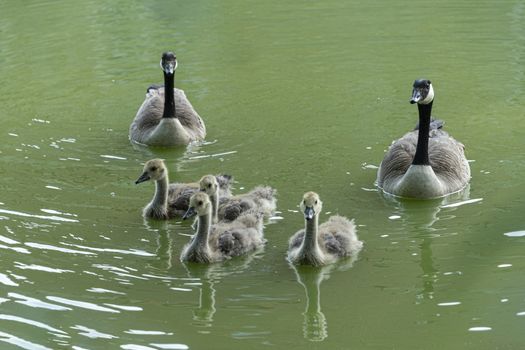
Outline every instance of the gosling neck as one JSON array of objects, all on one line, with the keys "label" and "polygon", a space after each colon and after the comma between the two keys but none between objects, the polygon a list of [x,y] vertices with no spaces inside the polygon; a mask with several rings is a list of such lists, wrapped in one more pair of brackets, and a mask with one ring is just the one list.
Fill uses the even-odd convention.
[{"label": "gosling neck", "polygon": [[416,150],[412,163],[414,165],[430,165],[428,154],[428,147],[430,127],[431,117],[431,113],[433,101],[428,104],[418,104],[419,118],[419,124],[418,139],[417,143]]},{"label": "gosling neck", "polygon": [[174,81],[175,73],[171,74],[164,72],[164,103],[163,118],[176,118],[176,112],[174,94]]},{"label": "gosling neck", "polygon": [[155,194],[152,201],[152,207],[159,208],[163,211],[167,210],[168,202],[168,191],[169,183],[168,176],[166,175],[155,182],[156,188]]},{"label": "gosling neck", "polygon": [[305,220],[305,235],[302,248],[304,252],[310,253],[313,252],[317,252],[319,248],[318,243],[317,237],[318,229],[318,214],[316,213],[311,220]]},{"label": "gosling neck", "polygon": [[213,223],[217,223],[218,221],[218,208],[219,196],[219,192],[218,187],[215,193],[214,193],[210,196],[210,200],[212,205],[212,221]]},{"label": "gosling neck", "polygon": [[211,226],[211,207],[206,214],[198,216],[198,224],[197,231],[195,237],[193,241],[193,246],[192,248],[197,250],[201,252],[209,252],[208,237]]}]

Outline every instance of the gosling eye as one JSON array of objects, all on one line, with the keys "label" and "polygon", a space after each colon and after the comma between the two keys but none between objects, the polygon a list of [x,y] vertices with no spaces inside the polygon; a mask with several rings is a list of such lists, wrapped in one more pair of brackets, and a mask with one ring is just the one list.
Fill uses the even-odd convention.
[{"label": "gosling eye", "polygon": [[303,204],[306,205],[306,200],[303,200]]},{"label": "gosling eye", "polygon": [[211,188],[213,186],[210,184],[208,184],[208,188]]},{"label": "gosling eye", "polygon": [[315,204],[317,205],[318,204],[318,200],[315,200]]},{"label": "gosling eye", "polygon": [[150,171],[156,171],[157,169],[157,167],[156,166],[152,166],[151,168],[150,166]]},{"label": "gosling eye", "polygon": [[200,207],[203,203],[203,201],[199,201],[198,204]]}]

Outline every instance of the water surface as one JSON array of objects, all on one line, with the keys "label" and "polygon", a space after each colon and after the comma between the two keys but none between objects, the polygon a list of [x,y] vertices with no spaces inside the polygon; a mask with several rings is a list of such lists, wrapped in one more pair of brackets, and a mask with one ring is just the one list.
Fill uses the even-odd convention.
[{"label": "water surface", "polygon": [[[80,4],[67,2],[4,2],[0,4],[0,49],[1,102],[0,161],[0,347],[18,349],[282,349],[485,349],[521,347],[525,320],[523,230],[525,157],[522,130],[525,53],[525,5],[519,1],[442,1],[430,3],[397,1],[249,1],[193,2],[173,1],[89,1]],[[173,220],[167,222],[143,221],[140,210],[152,197],[153,183],[134,185],[145,161],[156,156],[166,159],[172,181],[193,181],[208,173],[226,172],[235,176],[237,193],[265,183],[279,190],[278,218],[266,224],[267,245],[263,251],[251,257],[208,266],[181,265],[178,255],[192,233],[189,223]],[[436,90],[435,115],[445,120],[448,131],[465,144],[473,175],[470,187],[460,195],[436,201],[400,201],[380,195],[374,185],[376,170],[389,143],[416,125],[417,110],[407,103],[414,78],[431,78]],[[176,80],[207,123],[207,142],[187,149],[152,149],[130,145],[126,133],[150,83],[161,82],[160,53],[172,49],[180,59]],[[322,269],[292,268],[284,259],[288,237],[304,225],[297,206],[304,191],[317,190],[324,202],[323,220],[335,212],[355,219],[365,247],[351,267],[340,264]]]}]

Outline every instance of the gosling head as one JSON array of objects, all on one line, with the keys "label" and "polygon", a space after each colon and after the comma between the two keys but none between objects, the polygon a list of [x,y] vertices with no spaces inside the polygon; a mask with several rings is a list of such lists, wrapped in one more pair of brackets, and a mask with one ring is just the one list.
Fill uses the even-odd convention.
[{"label": "gosling head", "polygon": [[320,199],[318,194],[314,192],[308,192],[304,194],[303,199],[300,204],[300,208],[304,215],[306,220],[310,220],[320,213],[322,209],[322,203]]},{"label": "gosling head", "polygon": [[430,80],[424,79],[420,79],[414,81],[412,95],[410,99],[410,103],[412,104],[416,103],[424,105],[430,104],[434,98],[434,92],[433,87]]},{"label": "gosling head", "polygon": [[178,65],[175,53],[174,53],[170,51],[162,53],[162,57],[160,63],[161,69],[167,74],[173,75]]},{"label": "gosling head", "polygon": [[163,160],[159,159],[153,159],[146,162],[144,166],[142,175],[134,183],[137,184],[150,180],[156,181],[161,179],[166,176],[167,170]]},{"label": "gosling head", "polygon": [[206,193],[202,192],[197,192],[190,197],[189,208],[183,216],[183,220],[187,219],[195,215],[202,216],[207,215],[210,211],[211,203],[209,197]]},{"label": "gosling head", "polygon": [[200,191],[205,193],[209,196],[215,195],[217,191],[219,186],[218,182],[215,176],[211,175],[205,175],[200,179],[199,183]]}]

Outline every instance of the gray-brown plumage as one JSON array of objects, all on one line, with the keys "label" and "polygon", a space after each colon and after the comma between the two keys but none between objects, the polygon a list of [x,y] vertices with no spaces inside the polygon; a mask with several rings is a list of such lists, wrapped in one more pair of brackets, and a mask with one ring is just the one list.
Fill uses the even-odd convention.
[{"label": "gray-brown plumage", "polygon": [[[143,214],[145,217],[159,219],[169,219],[178,216],[182,217],[188,208],[190,197],[199,190],[199,183],[175,183],[169,184],[168,171],[162,159],[153,159],[146,162],[144,166],[142,175],[134,182],[137,184],[150,180],[155,181],[156,187],[154,196],[150,203],[144,207]],[[231,196],[230,186],[233,179],[228,175],[217,175],[215,177],[221,196],[227,198]]]},{"label": "gray-brown plumage", "polygon": [[419,117],[419,122],[415,130],[409,132],[392,144],[388,150],[378,170],[377,184],[384,192],[398,196],[423,199],[441,197],[461,190],[467,185],[470,179],[470,168],[464,153],[464,145],[453,138],[442,129],[443,121],[431,119],[431,112],[434,96],[434,91],[431,82],[427,80],[415,80],[413,94],[410,103],[418,103]]},{"label": "gray-brown plumage", "polygon": [[239,216],[234,222],[220,222],[216,224],[212,224],[212,205],[208,195],[203,192],[198,192],[190,198],[189,208],[184,217],[185,219],[197,213],[198,219],[197,232],[191,239],[189,243],[184,246],[181,255],[181,260],[186,262],[207,263],[218,262],[249,253],[256,250],[264,245],[265,241],[263,234],[263,218],[262,213],[255,211],[248,211]]},{"label": "gray-brown plumage", "polygon": [[221,202],[218,208],[218,220],[231,221],[235,220],[243,213],[250,210],[254,210],[262,212],[265,217],[268,218],[275,212],[277,200],[276,197],[276,190],[268,186],[258,186],[247,193],[233,196]]},{"label": "gray-brown plumage", "polygon": [[[178,89],[174,87],[174,79],[177,62],[175,54],[171,52],[167,52],[162,55],[161,66],[164,76],[164,87],[153,85],[148,88],[145,100],[139,109],[129,129],[129,136],[130,140],[142,144],[153,146],[161,146],[165,147],[181,145],[186,145],[192,141],[203,140],[206,135],[206,129],[204,123],[187,98],[183,90]],[[166,91],[174,92],[166,95]]]},{"label": "gray-brown plumage", "polygon": [[295,264],[320,266],[335,262],[339,259],[347,257],[355,257],[361,249],[363,244],[357,237],[354,221],[338,215],[333,215],[325,222],[319,225],[319,215],[322,209],[322,203],[317,193],[313,192],[306,192],[300,204],[301,211],[304,213],[305,221],[305,228],[298,231],[289,239],[288,260]]}]

